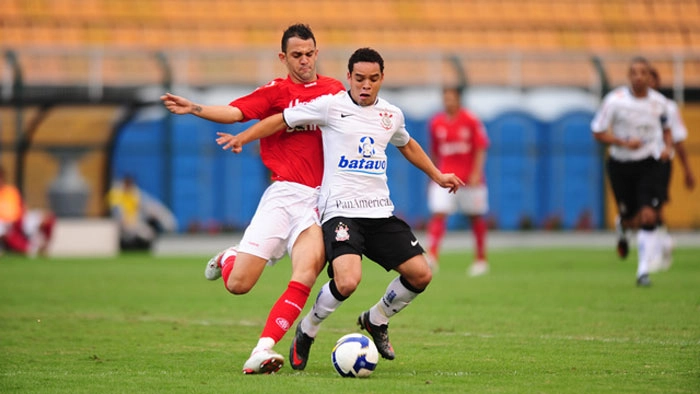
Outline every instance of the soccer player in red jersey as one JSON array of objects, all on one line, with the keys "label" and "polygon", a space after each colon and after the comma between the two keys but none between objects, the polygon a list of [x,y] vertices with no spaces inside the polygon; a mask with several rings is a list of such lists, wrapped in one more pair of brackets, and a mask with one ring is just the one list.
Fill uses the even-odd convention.
[{"label": "soccer player in red jersey", "polygon": [[438,269],[438,262],[440,247],[446,231],[446,217],[458,211],[469,216],[475,240],[476,248],[475,252],[476,258],[469,270],[470,276],[478,276],[489,272],[486,257],[486,239],[487,227],[484,217],[488,210],[488,193],[484,176],[484,165],[489,141],[483,125],[476,116],[462,107],[462,89],[455,87],[445,87],[443,91],[444,111],[435,115],[429,123],[430,143],[430,154],[442,173],[454,173],[461,179],[465,180],[466,186],[451,194],[433,182],[428,187],[428,205],[432,215],[428,228],[428,241],[429,245],[428,258],[434,269]]},{"label": "soccer player in red jersey", "polygon": [[[325,264],[323,238],[317,210],[318,193],[323,174],[323,154],[320,130],[315,125],[307,125],[291,134],[284,128],[260,141],[261,157],[265,166],[271,171],[273,183],[266,189],[253,218],[238,246],[231,247],[219,253],[208,262],[204,277],[213,281],[222,276],[227,290],[233,294],[245,294],[255,285],[268,261],[273,263],[289,252],[292,262],[292,276],[287,288],[272,308],[258,342],[242,369],[245,374],[273,373],[279,370],[285,359],[271,348],[282,338],[302,311],[317,277]],[[222,123],[244,122],[253,119],[263,119],[300,103],[308,102],[321,95],[332,94],[345,90],[342,82],[316,74],[317,49],[315,37],[307,25],[297,24],[289,27],[283,34],[279,59],[288,69],[287,79],[278,78],[227,105],[202,105],[168,93],[160,97],[167,109],[176,114],[193,114],[202,118]]]}]

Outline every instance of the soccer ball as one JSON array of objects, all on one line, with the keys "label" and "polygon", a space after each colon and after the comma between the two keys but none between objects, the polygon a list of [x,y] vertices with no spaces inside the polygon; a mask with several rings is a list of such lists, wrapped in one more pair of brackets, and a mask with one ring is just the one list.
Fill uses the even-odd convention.
[{"label": "soccer ball", "polygon": [[336,343],[332,351],[332,363],[336,371],[343,377],[367,377],[375,370],[378,360],[378,352],[376,347],[372,340],[366,336],[358,333],[353,333],[341,337]]}]

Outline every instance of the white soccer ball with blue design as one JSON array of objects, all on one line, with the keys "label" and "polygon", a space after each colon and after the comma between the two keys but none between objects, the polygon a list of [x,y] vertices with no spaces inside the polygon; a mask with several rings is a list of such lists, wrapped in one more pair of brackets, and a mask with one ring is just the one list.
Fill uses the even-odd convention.
[{"label": "white soccer ball with blue design", "polygon": [[367,377],[375,370],[379,357],[377,349],[372,340],[366,336],[358,333],[353,333],[344,336],[339,339],[333,349],[331,357],[333,366],[338,373],[344,377]]}]

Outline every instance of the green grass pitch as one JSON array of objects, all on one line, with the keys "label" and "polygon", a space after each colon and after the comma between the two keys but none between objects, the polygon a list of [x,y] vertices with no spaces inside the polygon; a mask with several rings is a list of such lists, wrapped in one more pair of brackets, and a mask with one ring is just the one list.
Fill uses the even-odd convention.
[{"label": "green grass pitch", "polygon": [[[393,276],[366,260],[363,280],[355,294],[325,322],[313,348],[306,371],[293,371],[287,364],[276,375],[244,376],[240,371],[258,337],[270,307],[286,285],[291,269],[287,259],[268,269],[252,292],[243,296],[228,295],[220,281],[212,283],[202,278],[206,258],[158,258],[136,254],[110,259],[28,259],[6,255],[0,258],[0,393],[10,393],[530,393],[700,393],[700,249],[677,249],[671,271],[652,275],[652,288],[635,287],[636,254],[621,262],[612,250],[566,249],[491,250],[492,269],[488,277],[470,278],[465,274],[472,253],[446,253],[430,287],[390,323],[390,335],[398,358],[392,361],[381,360],[369,379],[344,379],[334,374],[329,353],[337,337],[359,330],[355,324],[358,314],[376,302]],[[287,358],[290,332],[275,349]],[[323,272],[303,313],[309,310],[318,287],[327,280]]]}]

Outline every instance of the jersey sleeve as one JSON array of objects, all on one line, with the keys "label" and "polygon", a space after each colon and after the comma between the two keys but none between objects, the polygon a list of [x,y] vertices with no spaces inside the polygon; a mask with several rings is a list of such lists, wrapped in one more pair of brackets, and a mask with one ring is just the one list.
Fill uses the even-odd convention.
[{"label": "jersey sleeve", "polygon": [[280,90],[276,88],[279,86],[279,81],[273,80],[267,84],[258,88],[249,94],[234,100],[228,104],[229,106],[236,107],[240,109],[244,117],[243,122],[255,119],[261,120],[272,114],[267,112],[269,108],[271,108],[274,97],[274,93]]},{"label": "jersey sleeve", "polygon": [[615,105],[614,92],[610,92],[605,98],[602,105],[596,113],[591,123],[591,130],[595,133],[599,133],[607,131],[610,127],[612,123]]},{"label": "jersey sleeve", "polygon": [[333,95],[323,95],[309,102],[300,104],[290,108],[286,108],[283,113],[284,119],[286,123],[290,128],[294,128],[300,126],[312,124],[322,126],[327,124],[328,112]]},{"label": "jersey sleeve", "polygon": [[406,128],[405,123],[405,119],[403,113],[399,110],[398,112],[400,120],[398,123],[399,126],[392,136],[389,142],[394,145],[398,147],[402,147],[406,145],[410,140],[410,136]]},{"label": "jersey sleeve", "polygon": [[687,139],[687,129],[680,115],[679,109],[674,101],[668,100],[667,110],[668,124],[669,129],[670,127],[673,142],[675,143],[683,141]]}]

